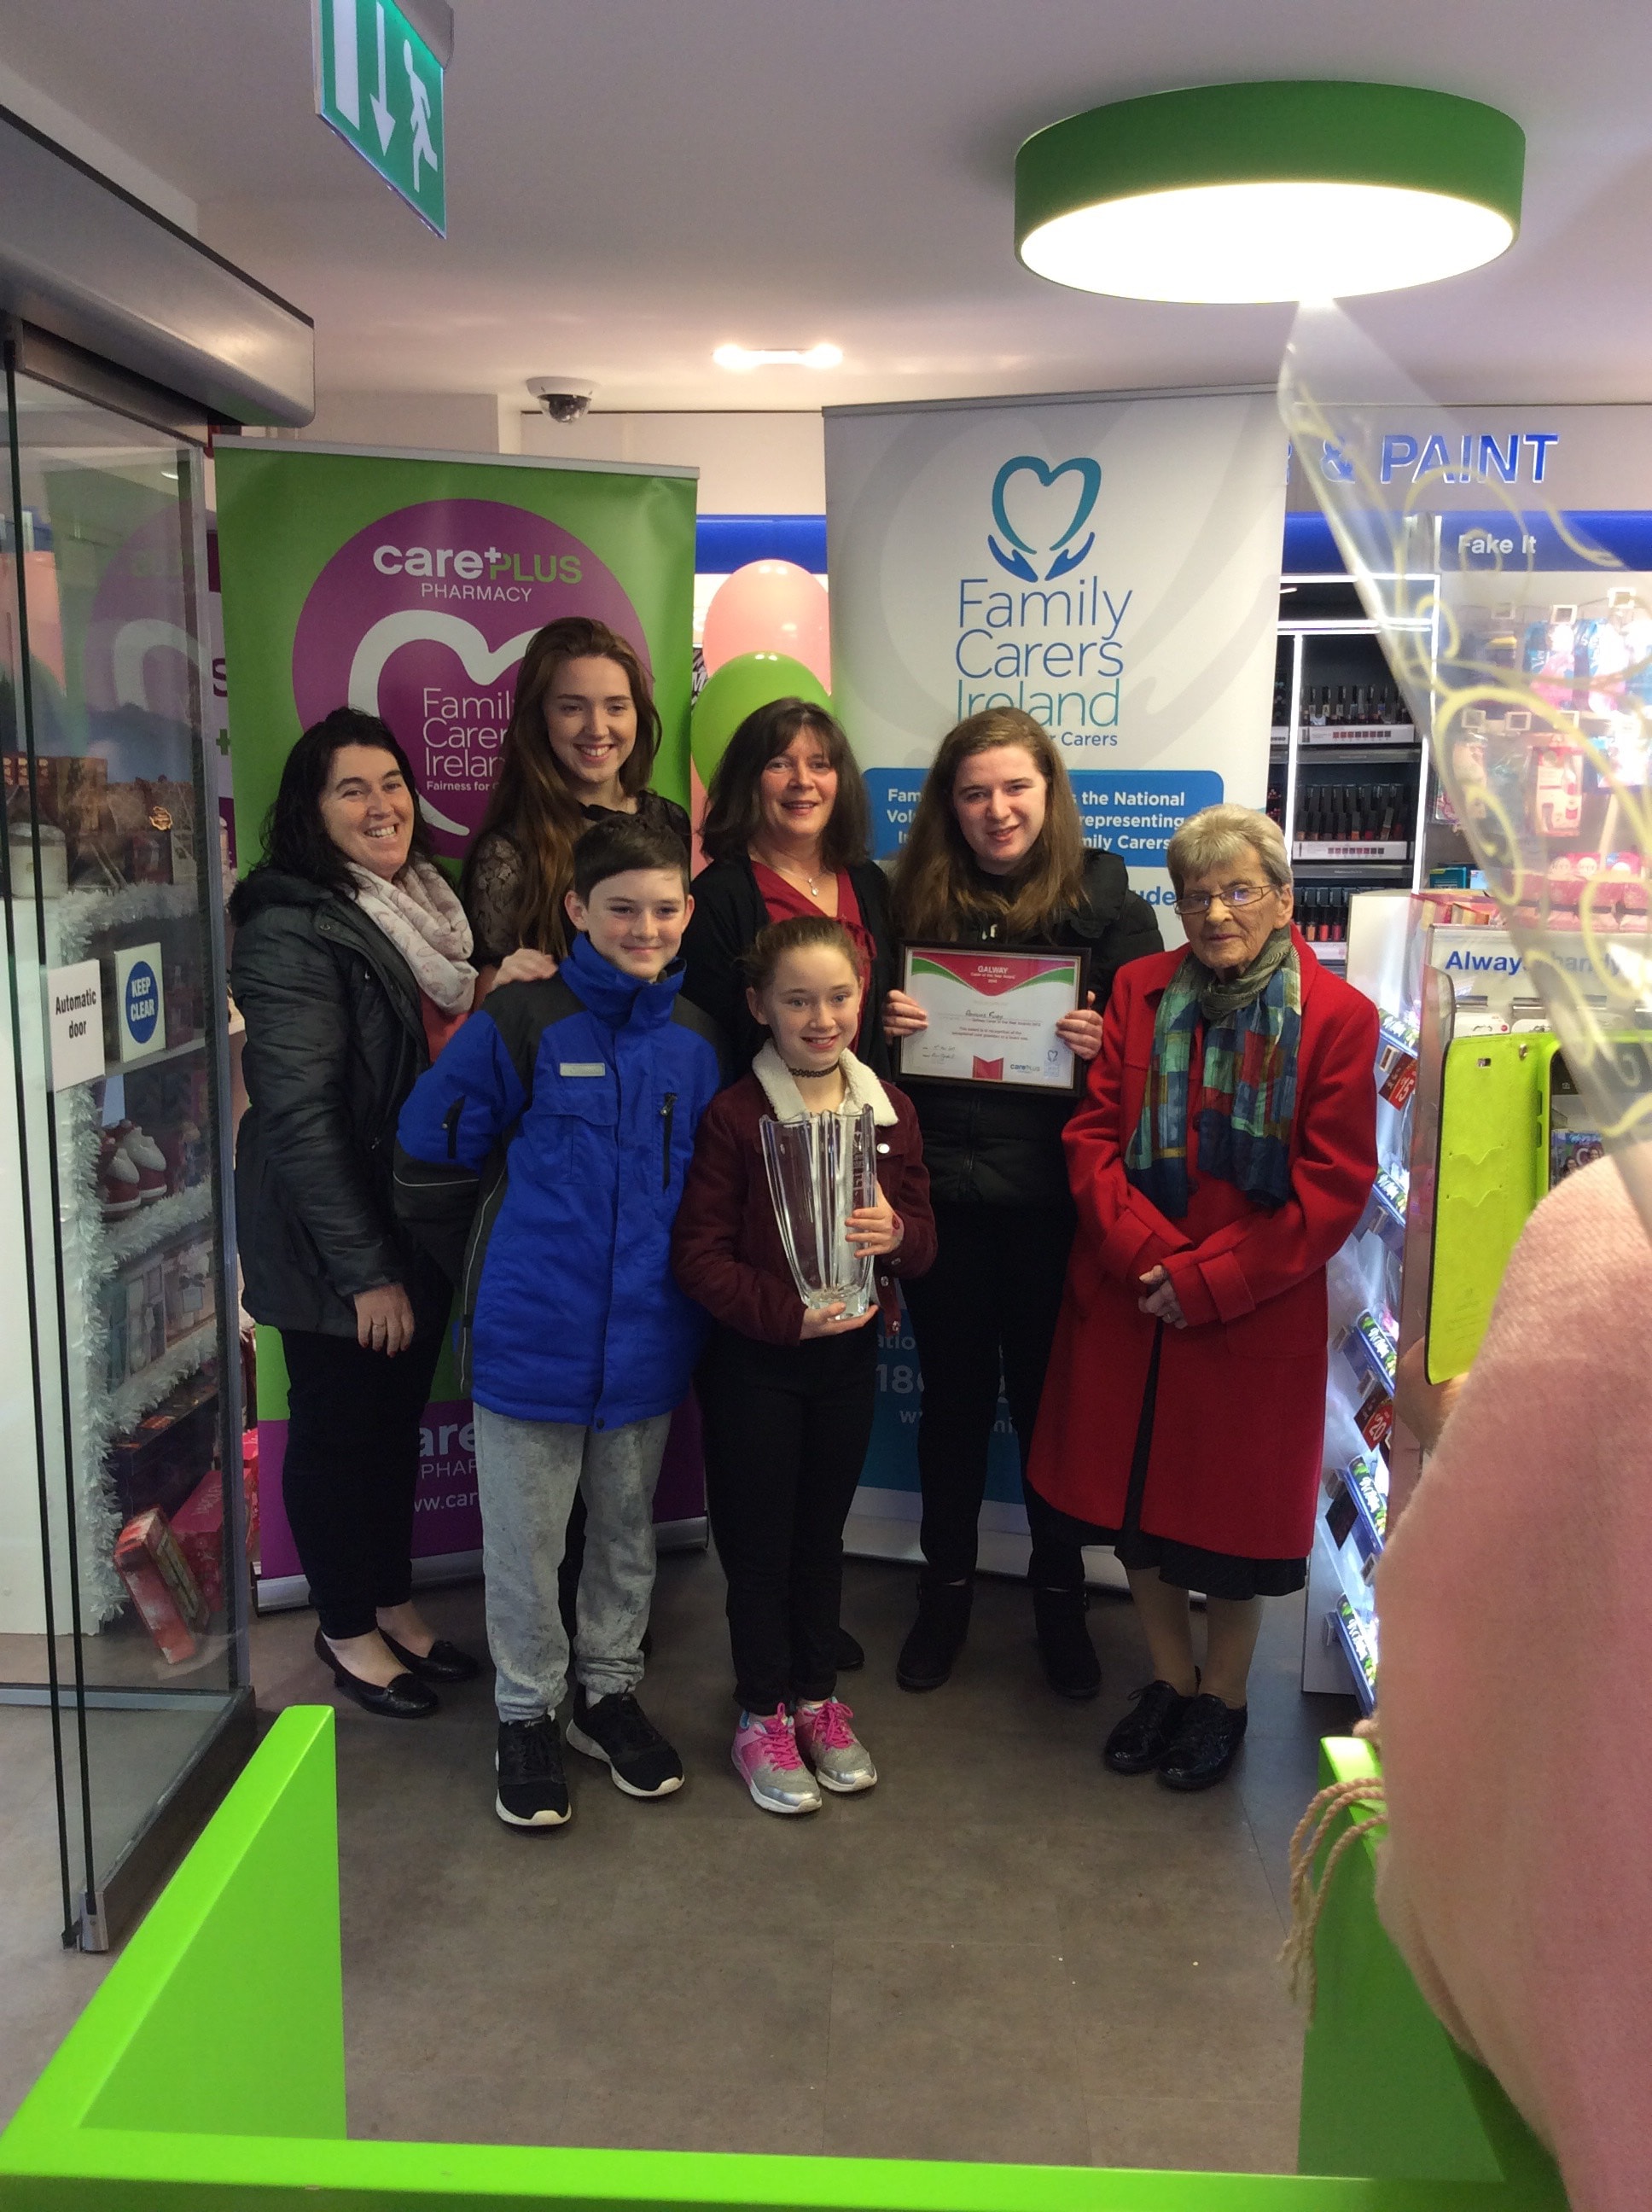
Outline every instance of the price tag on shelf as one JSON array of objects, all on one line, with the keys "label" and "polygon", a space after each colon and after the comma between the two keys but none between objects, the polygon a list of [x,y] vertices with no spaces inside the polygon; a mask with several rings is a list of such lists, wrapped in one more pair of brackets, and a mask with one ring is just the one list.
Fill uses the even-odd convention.
[{"label": "price tag on shelf", "polygon": [[100,964],[96,958],[48,970],[47,981],[52,1080],[55,1092],[102,1076],[105,1071]]}]

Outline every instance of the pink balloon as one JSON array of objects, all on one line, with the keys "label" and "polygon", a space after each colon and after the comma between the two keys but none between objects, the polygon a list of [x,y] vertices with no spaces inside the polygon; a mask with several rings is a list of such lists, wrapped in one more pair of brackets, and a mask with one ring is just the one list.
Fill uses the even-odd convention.
[{"label": "pink balloon", "polygon": [[799,565],[783,560],[768,559],[750,563],[729,575],[710,600],[705,621],[702,650],[708,672],[714,672],[727,661],[751,652],[778,653],[799,660],[830,690],[829,600],[821,581]]}]

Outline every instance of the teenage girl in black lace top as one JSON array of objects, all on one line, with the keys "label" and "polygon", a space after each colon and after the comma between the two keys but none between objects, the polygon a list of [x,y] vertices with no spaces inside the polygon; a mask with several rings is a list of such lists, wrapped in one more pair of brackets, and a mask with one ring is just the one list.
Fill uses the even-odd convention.
[{"label": "teenage girl in black lace top", "polygon": [[474,933],[474,962],[489,981],[489,970],[520,946],[560,959],[568,943],[564,898],[571,885],[573,847],[587,823],[617,813],[670,827],[688,847],[690,824],[685,810],[647,788],[661,730],[647,676],[633,646],[604,623],[585,617],[567,617],[542,627],[527,646],[486,818],[465,861],[460,894]]}]

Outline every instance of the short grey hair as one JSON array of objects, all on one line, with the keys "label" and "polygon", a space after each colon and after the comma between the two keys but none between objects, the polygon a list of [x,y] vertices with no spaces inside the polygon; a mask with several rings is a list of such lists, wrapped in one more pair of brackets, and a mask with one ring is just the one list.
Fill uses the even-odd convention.
[{"label": "short grey hair", "polygon": [[1264,813],[1235,805],[1219,803],[1187,817],[1169,842],[1166,865],[1178,896],[1187,879],[1256,856],[1273,887],[1284,890],[1291,884],[1291,872],[1283,833],[1278,824]]}]

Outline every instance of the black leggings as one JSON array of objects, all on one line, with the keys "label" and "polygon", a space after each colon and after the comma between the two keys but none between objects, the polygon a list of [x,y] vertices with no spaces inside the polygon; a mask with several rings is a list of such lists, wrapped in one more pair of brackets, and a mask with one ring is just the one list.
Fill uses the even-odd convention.
[{"label": "black leggings", "polygon": [[420,1420],[428,1398],[445,1323],[445,1311],[435,1320],[421,1312],[413,1345],[394,1358],[361,1347],[353,1338],[287,1329],[281,1331],[289,1382],[288,1431],[282,1479],[286,1514],[324,1635],[339,1640],[373,1632],[377,1608],[404,1602],[411,1594],[410,1550],[420,1455]]},{"label": "black leggings", "polygon": [[934,1204],[938,1243],[932,1270],[903,1285],[924,1379],[917,1447],[922,1504],[920,1540],[930,1580],[951,1583],[972,1577],[977,1562],[977,1524],[987,1482],[988,1449],[1002,1381],[1019,1446],[1024,1498],[1033,1543],[1028,1577],[1036,1587],[1082,1589],[1084,1566],[1074,1528],[1024,1482],[1059,1310],[1076,1219],[1070,1206],[969,1205],[942,1201]]},{"label": "black leggings", "polygon": [[876,1319],[850,1335],[784,1346],[755,1343],[721,1328],[714,1332],[695,1380],[702,1419],[708,1513],[728,1586],[726,1605],[738,1701],[749,1711],[769,1713],[791,1700],[827,1698],[835,1692],[842,1572],[842,1534],[870,1439],[876,1394]]}]

